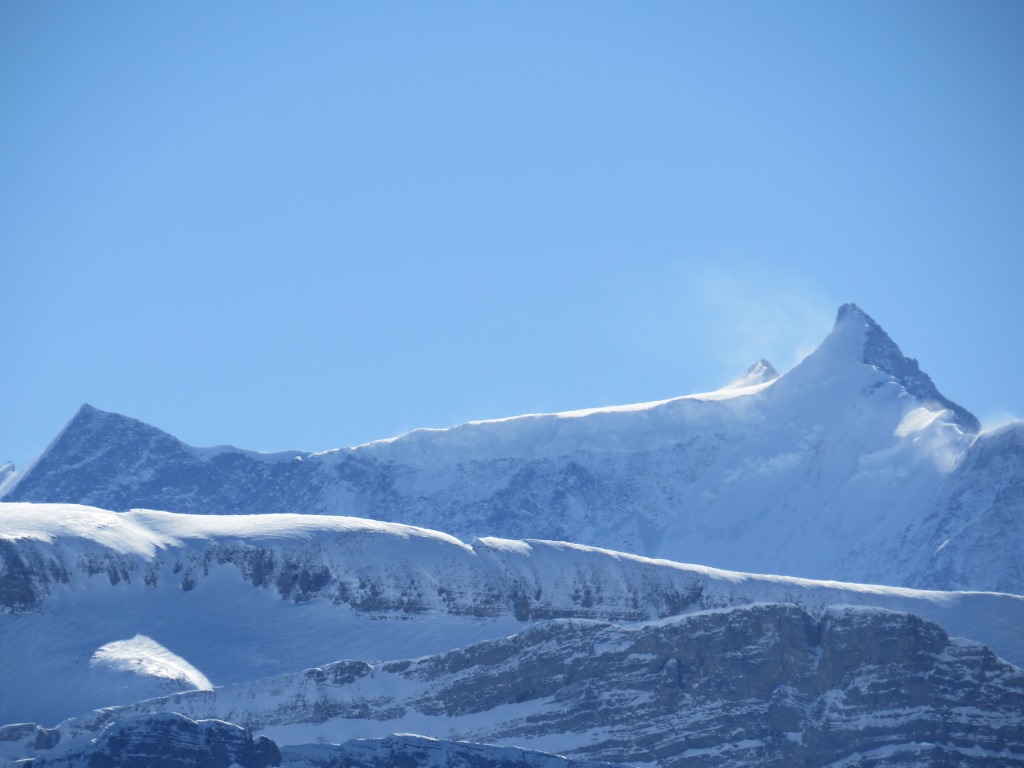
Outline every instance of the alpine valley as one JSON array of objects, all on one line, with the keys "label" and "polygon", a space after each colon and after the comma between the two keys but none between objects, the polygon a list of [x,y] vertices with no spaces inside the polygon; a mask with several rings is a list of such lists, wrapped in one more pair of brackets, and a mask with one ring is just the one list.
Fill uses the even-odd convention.
[{"label": "alpine valley", "polygon": [[722,390],[655,402],[469,423],[322,453],[261,454],[229,447],[195,448],[134,419],[84,406],[27,469],[0,468],[0,724],[0,766],[286,768],[649,766],[1024,766],[1024,421],[983,432],[971,412],[947,399],[868,314],[848,303],[820,347],[781,377],[765,360]]}]

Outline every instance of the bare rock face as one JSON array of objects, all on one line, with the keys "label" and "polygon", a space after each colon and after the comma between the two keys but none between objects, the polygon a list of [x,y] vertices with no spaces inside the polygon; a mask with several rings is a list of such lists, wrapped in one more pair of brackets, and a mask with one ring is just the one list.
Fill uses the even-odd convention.
[{"label": "bare rock face", "polygon": [[85,403],[34,465],[8,492],[11,500],[39,500],[55,498],[119,510],[137,507],[189,511],[197,498],[206,499],[208,512],[245,513],[291,511],[316,497],[319,482],[300,461],[290,462],[309,454],[293,451],[273,462],[233,449],[199,452],[168,434],[138,420],[94,408]]},{"label": "bare rock face", "polygon": [[863,362],[891,375],[913,396],[924,403],[937,405],[950,410],[962,428],[971,433],[979,433],[981,426],[977,418],[966,409],[941,394],[930,377],[920,368],[916,359],[906,357],[881,326],[855,304],[844,304],[838,311],[837,324],[852,317],[867,326],[867,340],[864,346]]},{"label": "bare rock face", "polygon": [[[580,750],[585,755],[627,762],[712,766],[828,764],[859,754],[883,754],[918,744],[947,746],[923,748],[908,764],[934,765],[937,755],[976,748],[991,755],[1022,752],[1024,733],[1014,715],[1024,704],[1024,678],[1018,669],[1003,665],[981,646],[956,646],[940,629],[913,616],[868,610],[834,610],[817,620],[793,606],[758,606],[747,609],[706,613],[681,622],[656,623],[628,633],[608,627],[595,631],[585,625],[557,626],[528,633],[529,641],[504,659],[495,656],[495,644],[415,664],[408,671],[417,678],[435,679],[466,665],[473,678],[443,687],[415,704],[418,710],[460,716],[514,702],[547,699],[559,707],[498,728],[500,738],[524,738],[543,728],[603,735]],[[964,722],[961,718],[983,699],[987,717]],[[963,689],[963,679],[986,681]],[[618,681],[608,696],[609,677]]]},{"label": "bare rock face", "polygon": [[262,737],[254,740],[247,730],[229,723],[209,720],[197,722],[173,712],[125,718],[113,723],[92,740],[81,740],[53,753],[43,755],[32,762],[32,768],[156,768],[265,768],[280,765],[280,754],[274,742]]},{"label": "bare rock face", "polygon": [[[357,739],[341,744],[302,745],[279,749],[273,741],[265,737],[253,738],[245,728],[219,721],[194,721],[179,714],[154,714],[126,718],[112,722],[94,739],[81,738],[54,750],[56,742],[48,746],[36,745],[37,749],[51,749],[46,755],[16,763],[21,768],[434,768],[441,766],[448,768],[617,768],[610,763],[576,760],[531,750],[440,740],[410,735],[397,735],[380,739]],[[22,730],[38,727],[25,724]]]},{"label": "bare rock face", "polygon": [[70,575],[65,565],[32,544],[16,540],[0,539],[0,610],[18,612],[34,610],[39,607],[54,585],[68,583]]},{"label": "bare rock face", "polygon": [[396,735],[384,738],[352,740],[340,745],[307,745],[283,748],[282,753],[282,766],[289,768],[425,768],[441,766],[448,768],[614,768],[608,763],[573,759],[531,750],[433,739],[410,735]]},{"label": "bare rock face", "polygon": [[403,731],[409,723],[444,722],[463,739],[475,742],[524,745],[558,743],[560,752],[573,758],[706,768],[843,764],[901,766],[989,766],[1024,758],[1024,674],[977,644],[950,639],[939,627],[911,615],[873,609],[833,608],[817,618],[793,605],[761,604],[622,627],[599,622],[564,620],[536,626],[511,637],[419,659],[362,666],[351,662],[253,684],[172,696],[99,712],[61,725],[62,733],[79,740],[125,718],[157,712],[180,712],[192,718],[219,718],[274,737],[296,725],[329,741]]},{"label": "bare rock face", "polygon": [[33,723],[20,723],[0,726],[0,756],[10,753],[18,753],[19,750],[25,754],[49,750],[56,746],[60,740],[60,733],[54,729],[49,729]]}]

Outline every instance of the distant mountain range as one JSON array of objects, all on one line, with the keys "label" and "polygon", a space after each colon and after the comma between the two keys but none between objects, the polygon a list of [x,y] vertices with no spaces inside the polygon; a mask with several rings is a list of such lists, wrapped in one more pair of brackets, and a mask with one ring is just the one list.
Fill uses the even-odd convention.
[{"label": "distant mountain range", "polygon": [[24,472],[0,466],[0,721],[0,768],[442,768],[592,768],[615,765],[714,768],[750,766],[1024,766],[1024,421],[983,433],[971,413],[947,399],[869,316],[847,304],[819,348],[783,376],[763,359],[722,390],[642,404],[476,422],[328,452],[260,454],[231,447],[195,448],[134,419],[84,406]]},{"label": "distant mountain range", "polygon": [[854,305],[844,305],[830,334],[813,353],[781,378],[765,360],[724,390],[649,403],[470,423],[446,430],[417,430],[396,438],[328,452],[261,454],[228,447],[197,449],[131,418],[83,406],[42,455],[9,486],[3,500],[86,504],[113,510],[152,508],[195,514],[303,513],[357,516],[442,529],[466,541],[478,536],[563,540],[729,569],[929,588],[1024,593],[1024,422],[980,435],[977,418],[943,396],[914,360],[907,359],[879,325]]}]

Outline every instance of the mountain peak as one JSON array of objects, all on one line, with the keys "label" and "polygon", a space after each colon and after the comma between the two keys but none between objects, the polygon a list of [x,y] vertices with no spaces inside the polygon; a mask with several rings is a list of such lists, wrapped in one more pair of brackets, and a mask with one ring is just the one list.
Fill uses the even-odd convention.
[{"label": "mountain peak", "polygon": [[83,403],[65,424],[58,435],[58,437],[65,432],[75,429],[99,419],[110,416],[117,418],[126,418],[114,413],[108,412],[95,407],[88,403]]},{"label": "mountain peak", "polygon": [[[102,410],[87,403],[83,403],[63,428],[54,441],[56,444],[61,437],[80,433],[95,434],[101,431],[118,431],[131,430],[135,428],[154,429],[139,420],[115,412]],[[54,446],[50,445],[43,454],[50,450]]]},{"label": "mountain peak", "polygon": [[[50,488],[56,498],[87,498],[92,475],[105,469],[113,475],[131,477],[131,464],[162,457],[169,460],[174,453],[178,459],[187,452],[177,439],[141,421],[113,412],[101,410],[85,402],[76,412],[39,456],[22,472],[3,487],[3,500],[41,501],[49,497],[40,495],[42,488]],[[131,506],[125,502],[123,509]]]},{"label": "mountain peak", "polygon": [[762,358],[757,361],[746,370],[746,372],[726,385],[723,389],[733,389],[762,384],[772,381],[778,378],[779,374],[772,364],[768,361]]},{"label": "mountain peak", "polygon": [[837,314],[836,325],[851,316],[861,319],[870,323],[874,324],[874,320],[855,303],[846,303],[840,306]]},{"label": "mountain peak", "polygon": [[928,375],[920,369],[917,360],[905,356],[897,345],[879,324],[855,303],[845,303],[839,309],[833,330],[822,346],[843,338],[859,355],[859,362],[872,366],[896,379],[912,396],[924,402],[936,404],[951,411],[955,416],[956,421],[966,432],[977,433],[981,429],[979,420],[966,409],[942,395]]}]

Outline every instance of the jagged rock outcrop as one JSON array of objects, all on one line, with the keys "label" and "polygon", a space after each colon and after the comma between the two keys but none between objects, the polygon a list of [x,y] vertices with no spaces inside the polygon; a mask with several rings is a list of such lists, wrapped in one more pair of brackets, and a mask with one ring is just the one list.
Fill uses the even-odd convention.
[{"label": "jagged rock outcrop", "polygon": [[34,723],[19,723],[7,725],[0,725],[0,761],[6,756],[25,754],[30,754],[52,750],[60,741],[60,733],[55,729],[49,729]]},{"label": "jagged rock outcrop", "polygon": [[561,753],[580,758],[706,768],[843,764],[900,766],[1005,765],[1024,759],[1024,674],[978,644],[950,639],[938,626],[911,615],[873,609],[833,608],[816,617],[793,605],[762,604],[706,612],[627,627],[573,619],[534,626],[516,635],[429,657],[370,665],[347,662],[248,685],[170,696],[76,718],[60,726],[66,738],[78,739],[133,715],[174,711],[195,718],[213,717],[236,722],[283,743],[293,725],[333,741],[355,735],[382,736],[416,723],[432,724],[472,741],[529,746],[557,743]]},{"label": "jagged rock outcrop", "polygon": [[725,388],[740,388],[759,385],[771,382],[779,377],[779,373],[770,362],[764,359],[759,359],[744,372],[741,376],[727,384]]},{"label": "jagged rock outcrop", "polygon": [[864,345],[863,362],[893,376],[905,388],[908,393],[926,405],[935,405],[951,411],[955,416],[957,422],[966,432],[977,433],[982,429],[977,418],[966,409],[941,394],[930,377],[921,370],[917,360],[906,357],[881,326],[855,304],[849,303],[840,307],[837,318],[837,325],[851,315],[867,326],[867,340]]},{"label": "jagged rock outcrop", "polygon": [[281,765],[281,756],[276,744],[264,737],[254,739],[247,730],[233,724],[215,720],[195,721],[176,713],[159,713],[138,717],[126,717],[112,723],[93,738],[57,745],[52,750],[44,752],[29,763],[32,768],[231,768],[268,768]]},{"label": "jagged rock outcrop", "polygon": [[[55,738],[26,740],[26,750],[38,756],[14,762],[19,768],[232,768],[439,768],[617,768],[609,763],[572,759],[533,750],[442,740],[405,734],[376,739],[354,739],[342,744],[319,744],[297,745],[279,749],[275,742],[263,736],[253,739],[249,731],[233,724],[213,720],[195,721],[173,712],[125,717],[111,722],[95,738],[83,737],[59,744],[59,732],[46,730],[30,724],[0,728],[0,741],[15,730],[44,732]],[[10,745],[0,745],[0,765],[12,765],[3,758]]]},{"label": "jagged rock outcrop", "polygon": [[531,750],[435,739],[411,735],[397,735],[384,738],[352,740],[340,745],[307,745],[287,747],[282,750],[282,768],[436,768],[440,766],[447,768],[614,768],[610,763],[578,760]]},{"label": "jagged rock outcrop", "polygon": [[294,511],[313,506],[323,483],[315,465],[302,465],[301,460],[310,454],[302,452],[263,455],[227,447],[220,449],[196,449],[155,428],[137,420],[97,409],[87,404],[82,406],[51,444],[7,494],[5,500],[41,501],[44,497],[120,510],[138,507],[191,511],[193,499],[205,499],[209,511],[229,514]]},{"label": "jagged rock outcrop", "polygon": [[[465,540],[487,535],[572,541],[663,558],[753,572],[859,580],[865,571],[855,554],[903,535],[907,556],[926,556],[943,542],[909,536],[934,509],[935,493],[951,478],[970,484],[967,471],[951,475],[975,439],[977,419],[941,394],[915,361],[905,357],[877,323],[854,305],[843,305],[833,330],[816,351],[781,378],[766,364],[758,364],[743,378],[744,386],[648,404],[471,423],[445,430],[418,430],[394,439],[318,454],[295,452],[265,455],[230,448],[196,449],[136,420],[84,406],[38,460],[8,491],[5,500],[85,503],[119,511],[144,507],[200,514],[291,512],[358,516],[446,530]],[[973,577],[993,564],[968,548],[941,572],[949,581],[934,586],[985,589],[990,581]],[[1024,585],[1013,572],[995,577],[1004,589],[1024,594]],[[902,585],[905,571],[878,569],[876,579]],[[981,516],[992,519],[1009,513],[992,506]]]}]

